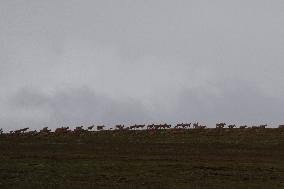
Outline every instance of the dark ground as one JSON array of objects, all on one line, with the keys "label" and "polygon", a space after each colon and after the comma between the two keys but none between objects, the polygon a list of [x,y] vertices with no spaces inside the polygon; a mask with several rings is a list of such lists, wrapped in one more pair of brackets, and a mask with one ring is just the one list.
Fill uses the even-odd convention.
[{"label": "dark ground", "polygon": [[174,134],[164,131],[150,134],[146,131],[127,131],[123,132],[107,131],[89,133],[82,136],[71,135],[29,136],[0,136],[0,188],[36,188],[126,188],[151,188],[155,189],[160,188],[267,188],[284,188],[284,130],[274,129],[257,130],[247,129],[243,130],[237,129],[224,129],[220,130],[212,129],[205,130],[189,130],[184,133]]}]

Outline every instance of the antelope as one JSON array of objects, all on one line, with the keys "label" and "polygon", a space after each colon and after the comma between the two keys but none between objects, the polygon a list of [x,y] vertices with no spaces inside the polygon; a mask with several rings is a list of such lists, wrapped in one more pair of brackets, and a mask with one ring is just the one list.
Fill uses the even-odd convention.
[{"label": "antelope", "polygon": [[262,124],[264,125],[260,125],[259,128],[265,129],[267,126],[267,124]]},{"label": "antelope", "polygon": [[92,130],[94,127],[94,125],[92,125],[86,128],[89,130]]},{"label": "antelope", "polygon": [[128,128],[132,129],[136,129],[143,128],[146,126],[144,125],[135,125],[137,124],[131,126]]},{"label": "antelope", "polygon": [[235,123],[234,125],[228,125],[228,128],[232,129],[237,126],[235,125]]},{"label": "antelope", "polygon": [[116,125],[115,128],[119,130],[123,130],[124,129],[124,125]]},{"label": "antelope", "polygon": [[61,134],[66,133],[70,132],[69,131],[69,129],[68,131],[69,127],[63,127],[59,128],[56,128],[55,133]]},{"label": "antelope", "polygon": [[241,126],[238,128],[243,129],[247,128],[247,125],[245,125]]},{"label": "antelope", "polygon": [[171,125],[169,124],[164,123],[166,124],[160,124],[160,128],[166,129],[167,128],[171,128]]},{"label": "antelope", "polygon": [[174,128],[176,129],[180,127],[183,127],[183,123],[180,124],[179,122]]},{"label": "antelope", "polygon": [[3,129],[1,127],[0,129],[0,133],[2,136],[3,132]]},{"label": "antelope", "polygon": [[133,125],[128,128],[130,129],[136,129],[136,125]]},{"label": "antelope", "polygon": [[28,126],[27,128],[23,128],[23,129],[16,130],[12,133],[17,134],[23,133],[29,129]]},{"label": "antelope", "polygon": [[160,129],[164,126],[161,124],[155,124],[154,127],[156,130]]},{"label": "antelope", "polygon": [[197,128],[199,125],[199,123],[197,122],[195,123],[193,123],[193,128]]},{"label": "antelope", "polygon": [[81,133],[85,131],[83,128],[83,126],[79,126],[75,128],[74,131],[76,133]]},{"label": "antelope", "polygon": [[40,133],[50,133],[51,130],[48,129],[48,127],[44,127],[44,128],[40,130]]},{"label": "antelope", "polygon": [[28,133],[26,134],[35,135],[39,133],[35,130],[33,131],[26,132]]},{"label": "antelope", "polygon": [[147,130],[150,129],[154,129],[154,126],[156,125],[152,124],[147,126]]},{"label": "antelope", "polygon": [[206,127],[206,125],[199,125],[194,128],[196,129],[205,129]]},{"label": "antelope", "polygon": [[129,130],[129,127],[125,127],[125,128],[122,129],[124,130]]},{"label": "antelope", "polygon": [[217,123],[216,126],[216,128],[223,129],[221,128],[225,128],[223,127],[227,124],[225,123]]},{"label": "antelope", "polygon": [[140,128],[142,129],[146,126],[144,125],[136,125],[136,128]]},{"label": "antelope", "polygon": [[207,127],[204,125],[199,125],[199,123],[197,122],[193,124],[193,128],[196,129],[205,129]]},{"label": "antelope", "polygon": [[186,123],[185,125],[184,123],[185,129],[186,127],[190,128],[191,124],[192,123]]},{"label": "antelope", "polygon": [[182,127],[184,130],[186,127],[190,128],[191,124],[192,123],[187,124],[189,123],[184,123],[186,124],[182,123],[181,124],[179,123],[173,128],[177,128]]},{"label": "antelope", "polygon": [[155,128],[156,130],[160,128],[160,125],[155,124],[154,126],[154,130]]},{"label": "antelope", "polygon": [[104,125],[100,126],[97,126],[97,130],[100,131],[100,130],[104,130],[105,125],[104,127]]},{"label": "antelope", "polygon": [[45,127],[39,131],[39,134],[44,135],[48,135],[49,134],[51,130],[48,129],[48,127]]}]

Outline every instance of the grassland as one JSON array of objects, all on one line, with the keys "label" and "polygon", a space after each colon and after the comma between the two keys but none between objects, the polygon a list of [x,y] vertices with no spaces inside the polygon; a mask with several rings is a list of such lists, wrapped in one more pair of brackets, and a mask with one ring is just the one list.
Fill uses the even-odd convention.
[{"label": "grassland", "polygon": [[145,131],[110,131],[94,132],[81,135],[79,134],[36,136],[25,135],[21,136],[0,135],[0,188],[26,188],[30,189],[47,188],[133,188],[137,189],[144,188],[219,188],[284,188],[284,130],[272,129],[255,130],[251,129],[215,129],[195,130],[191,129],[183,132],[174,134],[169,131],[159,131],[152,133]]}]

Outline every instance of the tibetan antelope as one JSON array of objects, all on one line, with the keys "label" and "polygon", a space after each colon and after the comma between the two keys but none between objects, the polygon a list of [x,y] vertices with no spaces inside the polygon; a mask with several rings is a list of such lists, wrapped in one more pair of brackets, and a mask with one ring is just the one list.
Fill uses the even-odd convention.
[{"label": "tibetan antelope", "polygon": [[136,128],[139,129],[139,128],[143,129],[145,126],[146,125],[136,125]]},{"label": "tibetan antelope", "polygon": [[73,132],[76,133],[81,133],[87,131],[83,129],[83,126],[77,126],[74,130]]},{"label": "tibetan antelope", "polygon": [[133,125],[129,126],[129,128],[130,130],[135,129],[136,129],[136,125]]},{"label": "tibetan antelope", "polygon": [[62,128],[57,128],[55,129],[55,133],[60,134],[65,134],[69,132],[69,127],[60,127]]},{"label": "tibetan antelope", "polygon": [[171,125],[166,123],[164,124],[160,124],[160,128],[163,129],[161,128],[165,129],[169,128],[167,129],[171,128]]},{"label": "tibetan antelope", "polygon": [[104,125],[100,126],[97,126],[97,130],[99,131],[104,130],[105,125],[104,127]]},{"label": "tibetan antelope", "polygon": [[18,129],[20,130],[16,130],[12,133],[16,134],[20,134],[25,132],[30,128],[26,127],[28,128]]},{"label": "tibetan antelope", "polygon": [[195,129],[204,129],[208,127],[205,125],[197,125],[199,126],[195,127]]},{"label": "tibetan antelope", "polygon": [[39,131],[40,136],[41,135],[46,135],[50,134],[50,132],[51,130],[47,128],[49,127],[45,127],[43,128]]},{"label": "tibetan antelope", "polygon": [[184,123],[186,124],[182,123],[181,124],[179,123],[173,128],[178,129],[176,128],[181,128],[186,129],[187,127],[190,128],[191,124],[192,123]]},{"label": "tibetan antelope", "polygon": [[194,129],[205,129],[207,127],[204,125],[199,125],[198,121],[197,123],[194,123],[193,126]]},{"label": "tibetan antelope", "polygon": [[125,127],[124,129],[123,127],[123,130],[128,131],[129,129],[129,127]]},{"label": "tibetan antelope", "polygon": [[44,127],[44,128],[40,130],[40,133],[50,133],[50,131],[52,130],[48,129],[48,127]]},{"label": "tibetan antelope", "polygon": [[155,127],[154,126],[156,125],[152,124],[147,126],[147,130],[150,129],[154,129]]},{"label": "tibetan antelope", "polygon": [[267,124],[263,124],[259,126],[259,128],[264,129],[267,127]]},{"label": "tibetan antelope", "polygon": [[35,130],[33,131],[28,131],[27,134],[30,135],[37,135],[39,133]]},{"label": "tibetan antelope", "polygon": [[164,128],[163,129],[169,128],[172,126],[170,125],[169,125],[165,123],[166,124],[154,124],[154,127],[156,130]]},{"label": "tibetan antelope", "polygon": [[216,126],[216,128],[221,129],[225,127],[226,123],[217,123]]},{"label": "tibetan antelope", "polygon": [[199,123],[197,122],[195,123],[193,123],[193,128],[197,128],[199,125]]},{"label": "tibetan antelope", "polygon": [[117,125],[116,124],[115,129],[119,130],[123,130],[124,129],[124,125]]},{"label": "tibetan antelope", "polygon": [[137,129],[142,128],[142,129],[146,126],[144,125],[138,125],[136,124],[131,126],[128,128],[133,129]]},{"label": "tibetan antelope", "polygon": [[235,123],[234,125],[228,125],[228,128],[232,129],[236,127]]},{"label": "tibetan antelope", "polygon": [[92,126],[88,126],[87,128],[90,132],[94,127],[94,125],[90,125]]},{"label": "tibetan antelope", "polygon": [[154,127],[156,130],[160,129],[160,127],[161,129],[160,124],[155,124]]}]

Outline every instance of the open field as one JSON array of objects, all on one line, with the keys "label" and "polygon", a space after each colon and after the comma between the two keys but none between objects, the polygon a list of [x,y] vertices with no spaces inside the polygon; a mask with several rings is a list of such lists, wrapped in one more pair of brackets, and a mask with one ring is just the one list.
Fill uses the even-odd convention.
[{"label": "open field", "polygon": [[170,130],[148,131],[110,131],[90,132],[83,134],[70,134],[39,136],[24,135],[18,136],[0,135],[0,188],[95,188],[176,188],[284,188],[284,129],[207,129],[199,130],[189,129],[174,133]]}]

